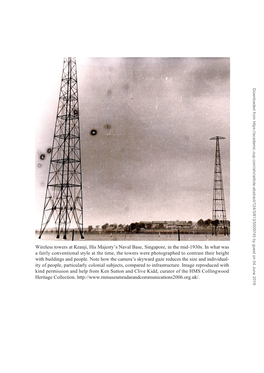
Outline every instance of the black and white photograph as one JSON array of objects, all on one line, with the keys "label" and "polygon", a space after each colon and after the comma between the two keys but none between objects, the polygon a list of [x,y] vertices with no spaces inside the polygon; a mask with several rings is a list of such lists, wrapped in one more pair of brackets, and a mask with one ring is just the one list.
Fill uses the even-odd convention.
[{"label": "black and white photograph", "polygon": [[46,239],[89,240],[122,240],[139,241],[174,240],[193,241],[230,240],[230,57],[176,58],[171,57],[147,58],[84,58],[66,57],[54,65],[54,90],[48,96],[36,129],[36,238]]}]

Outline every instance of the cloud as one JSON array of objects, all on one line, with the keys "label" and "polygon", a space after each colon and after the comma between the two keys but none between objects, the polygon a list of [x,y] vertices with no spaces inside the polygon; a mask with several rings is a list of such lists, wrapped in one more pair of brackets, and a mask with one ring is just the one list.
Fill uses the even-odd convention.
[{"label": "cloud", "polygon": [[[223,166],[227,175],[224,180],[228,202],[229,188],[229,120],[230,104],[229,59],[225,58],[95,58],[83,60],[78,71],[84,204],[85,208],[85,221],[91,224],[102,224],[107,221],[118,223],[124,221],[165,219],[181,219],[194,220],[202,217],[209,218],[211,213],[213,173],[215,144],[210,138],[217,135],[224,136],[228,139],[221,142],[221,153]],[[42,148],[49,147],[53,134],[55,113],[44,116],[39,124],[38,134]],[[43,173],[37,170],[36,175],[37,184],[44,178]],[[58,98],[58,91],[53,98],[53,111]],[[90,135],[92,128],[98,132],[94,137]]]}]

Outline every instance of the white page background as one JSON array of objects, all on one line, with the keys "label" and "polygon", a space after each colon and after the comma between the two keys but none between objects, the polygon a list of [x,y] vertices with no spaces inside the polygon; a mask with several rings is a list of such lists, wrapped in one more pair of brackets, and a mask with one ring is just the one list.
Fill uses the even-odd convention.
[{"label": "white page background", "polygon": [[[225,1],[221,3],[205,2],[184,2],[184,4],[139,2],[135,3],[113,2],[82,3],[46,2],[42,4],[28,3],[8,9],[9,18],[5,21],[8,32],[2,51],[2,79],[3,127],[2,144],[3,223],[1,287],[2,298],[1,315],[2,372],[100,373],[161,372],[263,372],[261,337],[263,330],[263,254],[262,250],[263,208],[263,148],[261,144],[263,132],[263,31],[260,2],[252,1],[249,6]],[[52,60],[61,61],[66,55],[100,57],[122,56],[224,57],[231,57],[231,207],[230,276],[206,276],[200,281],[85,281],[34,281],[34,182],[35,160],[34,131],[49,89],[46,79],[52,75]],[[257,285],[252,284],[252,90],[254,86],[257,90]]]}]

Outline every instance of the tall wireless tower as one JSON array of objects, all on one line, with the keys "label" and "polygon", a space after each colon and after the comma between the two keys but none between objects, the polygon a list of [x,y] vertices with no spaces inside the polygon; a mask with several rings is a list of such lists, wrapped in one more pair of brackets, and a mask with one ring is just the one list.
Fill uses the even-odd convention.
[{"label": "tall wireless tower", "polygon": [[221,165],[220,148],[219,140],[226,138],[219,136],[217,136],[210,139],[211,140],[216,140],[215,164],[214,173],[214,180],[213,197],[212,220],[212,235],[217,235],[217,226],[223,227],[224,235],[228,235],[228,229],[227,225],[226,214],[224,194],[223,182]]},{"label": "tall wireless tower", "polygon": [[73,219],[83,239],[83,209],[82,186],[81,155],[80,137],[79,114],[77,77],[76,58],[69,57],[64,59],[57,113],[49,170],[44,206],[39,238],[40,239],[53,215],[57,231],[57,239],[62,233],[65,240],[70,224]]}]

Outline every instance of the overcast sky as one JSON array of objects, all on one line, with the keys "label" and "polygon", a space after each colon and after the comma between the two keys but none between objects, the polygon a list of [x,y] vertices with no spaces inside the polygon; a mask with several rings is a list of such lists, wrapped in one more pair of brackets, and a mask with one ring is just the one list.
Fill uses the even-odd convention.
[{"label": "overcast sky", "polygon": [[[108,223],[129,223],[137,221],[170,220],[195,220],[212,218],[213,183],[214,171],[215,141],[209,141],[210,137],[219,136],[227,137],[220,144],[227,218],[230,217],[230,58],[77,58],[77,70],[79,94],[83,184],[84,226]],[[47,181],[50,155],[46,151],[52,144],[63,62],[63,57],[49,66],[49,71],[43,84],[41,110],[36,121],[36,228],[40,227]],[[93,128],[98,133],[92,137],[90,133]],[[45,153],[45,160],[40,159],[41,153]],[[55,222],[51,221],[48,227],[53,227]]]}]

